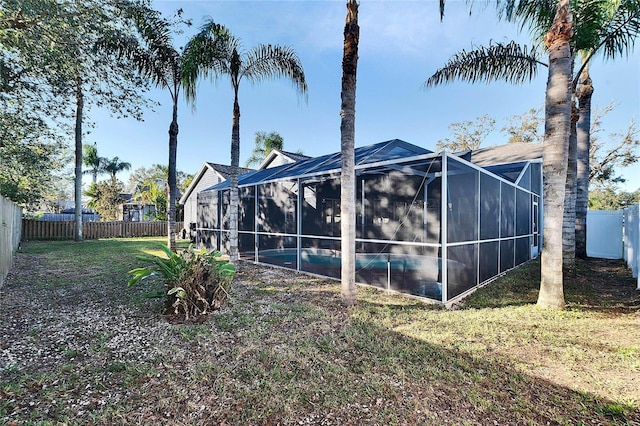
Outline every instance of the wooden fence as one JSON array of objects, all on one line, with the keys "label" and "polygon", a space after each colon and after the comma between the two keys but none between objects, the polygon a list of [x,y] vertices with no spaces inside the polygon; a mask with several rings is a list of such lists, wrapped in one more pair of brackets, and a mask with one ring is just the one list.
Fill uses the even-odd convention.
[{"label": "wooden fence", "polygon": [[[140,237],[151,236],[163,236],[167,235],[167,221],[151,222],[120,222],[83,222],[83,239],[118,238]],[[55,222],[31,220],[24,219],[22,222],[22,240],[53,240],[60,239],[62,240],[74,238],[74,221],[63,221]],[[176,232],[179,236],[183,227],[183,222],[176,222]]]},{"label": "wooden fence", "polygon": [[12,202],[0,196],[0,288],[1,288],[12,264],[14,252],[18,247],[20,243],[21,227],[22,209]]}]

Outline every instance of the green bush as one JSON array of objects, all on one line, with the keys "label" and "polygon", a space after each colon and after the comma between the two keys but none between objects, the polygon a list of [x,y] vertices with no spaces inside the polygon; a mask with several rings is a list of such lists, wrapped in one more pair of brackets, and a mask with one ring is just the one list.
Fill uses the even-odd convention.
[{"label": "green bush", "polygon": [[196,250],[191,246],[186,250],[176,253],[172,252],[168,247],[162,246],[165,256],[137,256],[137,259],[149,263],[149,266],[134,269],[128,272],[133,276],[129,281],[129,286],[134,285],[140,281],[152,276],[158,276],[163,279],[167,292],[166,313],[171,313],[181,316],[186,320],[196,321],[212,311],[219,308],[229,297],[229,291],[235,272],[234,266],[221,257],[221,253],[217,251],[207,252],[206,249]]}]

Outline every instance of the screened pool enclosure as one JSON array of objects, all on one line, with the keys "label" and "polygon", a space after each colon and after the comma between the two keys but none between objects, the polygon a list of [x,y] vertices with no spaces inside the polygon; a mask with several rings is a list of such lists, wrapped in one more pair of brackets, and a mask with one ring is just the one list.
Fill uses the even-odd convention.
[{"label": "screened pool enclosure", "polygon": [[[524,161],[480,167],[459,156],[443,153],[435,153],[399,140],[393,140],[355,149],[357,183],[356,280],[360,283],[447,303],[453,301],[487,280],[538,255],[541,182],[541,161]],[[341,251],[340,234],[340,178],[341,156],[337,153],[241,175],[239,179],[239,255],[244,259],[334,278],[340,278]],[[229,182],[225,181],[198,194],[198,244],[224,251],[228,248],[229,224]]]}]

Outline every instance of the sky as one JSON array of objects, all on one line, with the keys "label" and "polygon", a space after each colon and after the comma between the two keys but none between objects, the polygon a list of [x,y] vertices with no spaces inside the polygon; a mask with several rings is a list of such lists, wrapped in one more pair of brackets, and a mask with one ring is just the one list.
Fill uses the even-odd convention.
[{"label": "sky", "polygon": [[[438,0],[418,1],[361,0],[359,10],[360,39],[357,78],[355,141],[357,147],[393,139],[399,139],[434,151],[437,141],[452,136],[449,125],[454,122],[472,121],[485,114],[496,120],[496,129],[481,146],[507,144],[507,136],[500,131],[510,117],[544,105],[547,69],[542,67],[534,81],[518,85],[502,83],[456,83],[425,89],[423,83],[455,53],[494,41],[507,43],[512,40],[531,45],[531,35],[514,24],[499,21],[491,2],[476,2],[470,13],[467,2],[447,0],[444,20],[440,22]],[[276,131],[283,137],[285,150],[317,156],[340,151],[340,102],[343,31],[346,12],[345,0],[306,1],[302,0],[285,1],[202,0],[198,1],[155,1],[153,6],[167,16],[181,8],[194,24],[175,39],[175,46],[184,46],[188,37],[196,33],[206,18],[226,26],[249,49],[261,43],[288,45],[298,53],[304,69],[308,88],[308,97],[300,97],[289,80],[267,81],[255,86],[244,80],[240,87],[240,164],[244,164],[254,146],[255,133]],[[228,77],[223,76],[216,81],[201,80],[194,108],[180,100],[177,170],[195,174],[205,161],[230,165],[230,153],[233,95]],[[95,110],[89,114],[97,126],[86,139],[86,143],[97,142],[99,156],[119,158],[132,164],[132,169],[168,163],[168,129],[171,118],[171,102],[168,92],[154,89],[150,96],[162,105],[145,113],[144,121],[111,118],[107,112]],[[613,102],[617,106],[603,120],[604,134],[625,132],[631,119],[640,120],[640,52],[638,48],[629,56],[609,61],[597,56],[590,67],[594,90],[592,105],[598,110]],[[622,188],[629,191],[640,188],[640,164],[619,171],[628,181]],[[127,183],[128,172],[118,177]]]}]

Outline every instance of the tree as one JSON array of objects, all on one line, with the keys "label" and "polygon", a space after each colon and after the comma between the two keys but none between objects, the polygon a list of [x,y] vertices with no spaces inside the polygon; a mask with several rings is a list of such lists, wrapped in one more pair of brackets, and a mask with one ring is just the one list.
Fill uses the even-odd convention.
[{"label": "tree", "polygon": [[603,130],[601,124],[602,118],[614,108],[614,104],[610,104],[601,110],[596,109],[594,115],[590,128],[590,146],[589,161],[590,169],[588,177],[590,184],[602,186],[624,182],[625,180],[622,176],[617,174],[621,168],[626,167],[638,161],[638,155],[637,151],[640,146],[640,130],[632,118],[629,125],[625,132],[621,133],[617,132],[609,133],[606,138],[601,138],[600,135]]},{"label": "tree", "polygon": [[[633,45],[634,40],[640,30],[640,3],[636,0],[625,0],[615,4],[607,0],[595,1],[579,1],[576,5],[579,18],[575,37],[572,41],[573,51],[589,51],[581,67],[572,82],[571,90],[575,91],[578,81],[576,77],[582,75],[584,68],[595,52],[602,49],[606,57],[613,57],[617,54],[628,53]],[[543,65],[535,48],[529,49],[525,46],[520,46],[513,42],[505,45],[499,43],[455,55],[443,69],[437,71],[427,82],[427,86],[461,78],[472,82],[484,79],[488,81],[500,79],[510,82],[517,83],[533,78],[539,65]],[[505,14],[508,20],[520,20],[522,26],[531,25],[535,34],[541,36],[548,32],[552,19],[555,15],[550,8],[553,3],[543,0],[525,1],[509,0],[501,3]],[[565,236],[575,246],[576,230]],[[575,216],[567,215],[567,222],[576,223]],[[573,190],[573,180],[569,177],[567,184]],[[573,197],[568,197],[566,201],[573,204]],[[575,152],[584,152],[576,148]],[[570,206],[569,211],[575,207]]]},{"label": "tree", "polygon": [[115,179],[111,179],[102,182],[92,183],[89,189],[84,193],[91,198],[87,206],[97,211],[101,218],[101,221],[114,221],[123,220],[119,209],[122,203],[121,196],[123,189],[123,183]]},{"label": "tree", "polygon": [[52,114],[68,105],[73,105],[65,114],[74,119],[75,159],[75,240],[82,240],[82,149],[83,125],[86,121],[86,115],[92,105],[109,108],[115,115],[130,115],[140,119],[143,108],[149,104],[142,95],[146,89],[142,81],[136,78],[129,64],[114,57],[107,49],[95,49],[97,40],[108,31],[127,32],[128,23],[111,0],[80,0],[72,2],[59,2],[48,0],[35,0],[31,2],[11,2],[2,16],[10,16],[7,20],[0,19],[0,28],[10,27],[5,31],[0,31],[0,40],[11,49],[8,55],[9,59],[16,59],[17,67],[11,68],[12,82],[19,82],[24,91],[31,88],[36,97],[44,98],[43,105],[53,106],[56,102],[62,106],[45,112]]},{"label": "tree", "polygon": [[97,181],[97,175],[105,172],[104,166],[107,159],[98,155],[97,146],[96,142],[92,145],[87,144],[83,145],[83,153],[82,160],[84,165],[90,169],[83,172],[92,175],[92,182],[95,184]]},{"label": "tree", "polygon": [[[156,211],[156,220],[167,220],[168,202],[167,198],[168,190],[168,165],[153,164],[150,168],[141,167],[136,170],[129,176],[128,191],[134,193],[134,197],[146,203],[154,204]],[[183,191],[188,187],[189,183],[193,176],[180,171],[176,171],[176,184]]]},{"label": "tree", "polygon": [[491,118],[487,114],[476,118],[474,122],[469,121],[459,122],[455,122],[448,126],[449,130],[453,132],[453,139],[446,138],[438,141],[435,148],[439,151],[445,150],[449,152],[460,152],[470,150],[477,150],[486,138],[493,130],[495,126],[495,120]]},{"label": "tree", "polygon": [[356,0],[347,0],[347,11],[344,32],[344,42],[342,68],[341,117],[341,154],[342,158],[341,183],[341,292],[344,303],[348,306],[356,305],[355,285],[356,243],[355,244],[356,215],[355,196],[356,192],[355,159],[354,149],[355,141],[355,120],[356,86],[359,37],[358,12],[358,4]]},{"label": "tree", "polygon": [[[150,168],[140,167],[136,169],[130,174],[127,189],[130,192],[135,192],[137,187],[139,187],[143,182],[151,181],[162,182],[162,186],[165,187],[168,185],[168,165],[154,164]],[[186,189],[189,185],[190,181],[194,176],[178,170],[176,172],[176,185],[182,190]]]},{"label": "tree", "polygon": [[544,238],[541,259],[541,282],[537,305],[544,307],[563,309],[565,305],[563,288],[562,247],[562,234],[565,188],[567,172],[568,148],[571,123],[571,80],[573,60],[570,43],[573,33],[573,19],[569,5],[569,0],[559,0],[553,22],[545,38],[545,44],[549,53],[549,67],[545,104],[545,133],[543,154],[544,196]]},{"label": "tree", "polygon": [[629,54],[640,32],[640,2],[636,0],[624,0],[620,2],[611,2],[605,3],[603,22],[596,35],[591,37],[591,41],[580,49],[582,65],[574,79],[574,88],[578,102],[579,116],[577,126],[577,175],[576,184],[577,188],[576,205],[576,255],[580,257],[586,257],[586,218],[588,206],[591,140],[590,124],[591,118],[591,102],[594,89],[589,73],[589,64],[594,55],[600,51],[604,51],[604,56],[613,59],[619,54]]},{"label": "tree", "polygon": [[299,94],[306,94],[307,86],[301,62],[294,50],[287,46],[261,44],[247,51],[241,51],[240,41],[224,27],[208,19],[202,27],[200,32],[191,38],[186,46],[183,73],[183,81],[187,97],[194,102],[196,98],[196,83],[198,79],[205,77],[216,79],[222,75],[229,77],[234,93],[231,145],[231,152],[229,240],[230,244],[229,254],[232,264],[238,260],[238,175],[240,144],[240,108],[238,98],[240,84],[243,78],[254,84],[269,79],[284,77],[291,81]]},{"label": "tree", "polygon": [[117,156],[111,159],[105,159],[103,168],[105,172],[111,175],[112,180],[116,180],[116,174],[126,170],[130,170],[131,164],[127,162],[120,161],[119,157]]},{"label": "tree", "polygon": [[137,188],[133,196],[145,204],[154,204],[155,212],[154,220],[166,220],[167,206],[168,202],[167,197],[167,193],[165,185],[156,180],[151,179],[141,183]]},{"label": "tree", "polygon": [[68,171],[67,166],[70,160],[69,152],[59,134],[38,118],[26,116],[20,111],[13,111],[11,107],[4,110],[0,109],[0,195],[10,199],[23,207],[26,213],[35,213],[46,200],[55,198],[56,190],[67,186],[65,182]]},{"label": "tree", "polygon": [[22,206],[29,212],[35,211],[48,192],[53,189],[56,179],[55,170],[61,168],[65,158],[58,153],[53,145],[44,143],[34,142],[27,144],[8,139],[0,149],[0,195],[10,199]]},{"label": "tree", "polygon": [[[47,29],[48,15],[52,14],[52,8],[44,8],[45,0],[34,0],[30,2],[4,2],[0,14],[0,194],[18,203],[29,213],[35,213],[46,198],[53,197],[54,188],[64,186],[59,184],[67,171],[66,167],[70,160],[66,146],[66,140],[60,136],[69,130],[66,121],[69,117],[66,104],[52,93],[51,85],[47,84],[45,66],[52,70],[58,62],[54,51],[49,44],[42,42]],[[40,25],[32,25],[37,19],[43,18]],[[41,12],[35,18],[36,11]]]},{"label": "tree", "polygon": [[157,87],[168,90],[172,103],[172,118],[169,128],[168,191],[168,246],[172,252],[176,250],[175,232],[177,192],[176,172],[178,136],[179,131],[178,120],[178,103],[183,85],[182,79],[185,57],[185,52],[181,49],[175,48],[173,38],[176,24],[183,23],[190,25],[190,22],[181,20],[181,9],[177,15],[177,21],[171,21],[162,17],[160,13],[152,9],[142,6],[130,6],[125,8],[125,14],[133,19],[137,32],[137,36],[125,37],[117,33],[108,38],[103,39],[102,43],[121,57],[129,59],[137,70]]},{"label": "tree", "polygon": [[283,150],[283,139],[281,135],[276,132],[268,133],[261,131],[255,133],[255,146],[249,158],[244,165],[248,168],[254,165],[258,165],[267,157],[269,153],[275,149],[279,150]]},{"label": "tree", "polygon": [[605,185],[597,185],[594,189],[590,191],[589,198],[589,208],[593,210],[619,210],[640,202],[640,189],[633,192],[620,191],[615,186],[615,184],[609,183]]},{"label": "tree", "polygon": [[[581,66],[573,77],[572,89],[578,101],[578,114],[576,122],[576,169],[577,179],[568,179],[568,188],[576,192],[575,217],[567,216],[567,220],[575,220],[575,233],[569,231],[570,223],[565,227],[567,231],[565,238],[572,241],[577,256],[586,258],[586,214],[587,210],[590,136],[589,128],[593,87],[589,72],[589,63],[596,53],[602,52],[605,58],[613,59],[618,55],[629,54],[640,31],[640,2],[636,0],[611,1],[607,0],[576,1],[576,28],[573,43],[574,52],[579,52],[581,59]],[[552,14],[549,9],[550,3],[545,1],[524,1],[508,0],[504,9],[509,20],[520,20],[523,25],[531,23],[534,34],[541,34],[548,28]],[[568,209],[573,209],[574,205],[568,205]],[[574,203],[571,197],[567,202]],[[573,167],[569,170],[573,173]]]},{"label": "tree", "polygon": [[539,115],[541,110],[539,109],[531,108],[526,113],[513,116],[507,119],[509,123],[500,130],[509,137],[508,142],[511,143],[541,143],[543,140],[543,135],[538,132],[543,122],[543,118]]},{"label": "tree", "polygon": [[[578,119],[576,125],[576,204],[575,231],[575,255],[582,258],[587,258],[587,223],[586,219],[589,195],[590,146],[593,142],[591,139],[591,102],[593,91],[593,87],[591,79],[588,72],[588,66],[585,67],[580,77],[580,82],[576,89],[576,96],[578,100]],[[583,52],[581,56],[584,62],[585,57]]]}]

